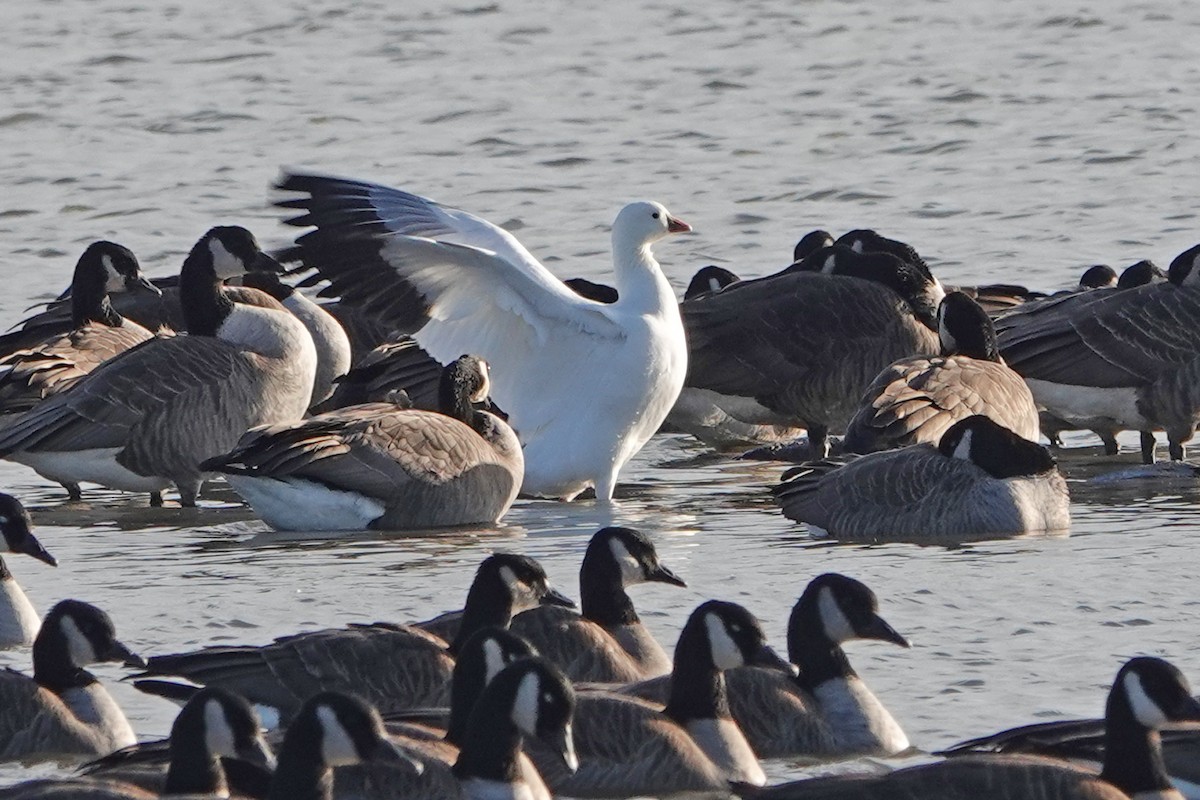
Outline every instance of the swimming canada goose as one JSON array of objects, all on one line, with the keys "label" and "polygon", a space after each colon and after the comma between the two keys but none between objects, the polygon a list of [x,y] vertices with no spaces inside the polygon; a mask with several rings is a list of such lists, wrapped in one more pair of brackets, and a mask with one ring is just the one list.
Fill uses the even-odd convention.
[{"label": "swimming canada goose", "polygon": [[256,271],[248,274],[241,279],[242,285],[265,292],[278,301],[302,323],[312,337],[317,352],[317,365],[309,407],[314,406],[329,397],[333,390],[335,379],[345,374],[351,366],[351,344],[346,332],[339,321],[323,307],[289,285],[282,282],[277,272]]},{"label": "swimming canada goose", "polygon": [[455,744],[445,755],[450,760],[426,759],[421,776],[397,775],[395,771],[372,766],[349,770],[337,775],[336,786],[338,798],[468,798],[478,800],[489,798],[521,798],[527,800],[549,800],[551,794],[542,777],[522,751],[527,741],[537,742],[538,748],[556,763],[559,771],[573,772],[578,766],[573,733],[575,694],[568,679],[549,662],[536,656],[525,656],[502,666],[492,678],[478,688],[477,697]]},{"label": "swimming canada goose", "polygon": [[[879,615],[876,595],[861,582],[840,574],[827,573],[812,579],[794,606],[788,621],[787,638],[789,660],[798,667],[798,674],[754,668],[736,669],[726,672],[730,710],[734,719],[759,758],[806,756],[894,755],[910,747],[904,731],[851,667],[841,645],[854,640],[880,640],[908,648],[910,643]],[[647,699],[662,701],[669,690],[669,680],[647,681],[628,689]]]},{"label": "swimming canada goose", "polygon": [[872,776],[847,775],[800,781],[768,788],[751,796],[765,800],[832,800],[836,798],[863,800],[952,800],[987,797],[999,800],[1093,800],[1127,798],[1182,799],[1182,795],[1173,789],[1163,768],[1158,729],[1170,722],[1200,720],[1200,703],[1191,697],[1187,681],[1176,668],[1159,658],[1140,657],[1129,660],[1119,671],[1108,696],[1106,708],[1106,754],[1103,769],[1097,773],[1060,760],[1020,755],[969,755]]},{"label": "swimming canada goose", "polygon": [[117,661],[132,666],[145,666],[145,662],[115,638],[114,624],[106,613],[92,605],[75,600],[63,600],[49,611],[33,644],[33,678],[11,669],[0,672],[0,760],[60,759],[71,756],[102,755],[136,741],[133,732],[118,705],[85,666],[106,661]]},{"label": "swimming canada goose", "polygon": [[157,493],[174,482],[182,505],[193,506],[204,476],[198,465],[205,459],[228,451],[247,428],[301,418],[307,407],[317,358],[312,338],[296,318],[287,312],[232,302],[225,293],[220,280],[256,269],[279,268],[243,227],[214,227],[192,248],[181,270],[182,299],[189,336],[156,337],[108,361],[82,379],[68,392],[48,398],[0,433],[0,456],[29,466],[45,476],[65,484],[87,481],[122,490]]},{"label": "swimming canada goose", "polygon": [[858,538],[979,536],[1061,530],[1069,527],[1069,501],[1066,483],[1046,448],[1021,437],[979,414],[951,425],[937,446],[924,444],[852,458],[815,462],[790,469],[772,492],[787,518],[807,523],[831,536]]},{"label": "swimming canada goose", "polygon": [[977,303],[961,292],[950,292],[937,309],[941,356],[903,358],[883,370],[865,391],[859,410],[847,426],[844,444],[847,453],[866,453],[921,443],[936,444],[952,424],[972,414],[982,414],[1030,441],[1038,441],[1039,427],[1038,409],[1023,379],[1005,365],[999,354],[992,320]]},{"label": "swimming canada goose", "polygon": [[260,722],[250,705],[242,698],[219,689],[199,690],[176,717],[166,743],[154,743],[158,752],[165,754],[167,765],[165,771],[158,763],[146,764],[142,751],[145,745],[137,744],[119,750],[81,768],[82,777],[60,780],[41,780],[22,783],[13,788],[16,798],[76,798],[80,800],[99,800],[110,797],[133,798],[187,795],[211,797],[230,797],[230,788],[222,763],[223,758],[236,759],[265,771],[274,770],[275,758],[260,731]]},{"label": "swimming canada goose", "polygon": [[126,247],[107,241],[99,241],[89,245],[76,264],[71,291],[71,330],[49,333],[39,341],[25,341],[24,346],[4,353],[0,363],[0,413],[14,413],[28,410],[45,397],[62,391],[103,362],[151,337],[151,331],[119,314],[109,300],[109,293],[134,292],[160,293],[141,273],[137,259]]},{"label": "swimming canada goose", "polygon": [[573,797],[622,797],[689,792],[728,791],[728,781],[758,785],[765,783],[765,774],[746,740],[730,716],[724,672],[748,664],[789,671],[794,669],[771,649],[757,620],[743,607],[729,602],[707,601],[695,609],[679,635],[665,708],[636,696],[636,684],[621,694],[602,691],[578,693],[575,729],[580,768],[574,775],[565,775],[536,746],[529,753],[555,794]]},{"label": "swimming canada goose", "polygon": [[450,526],[496,524],[516,499],[523,473],[522,445],[506,422],[472,405],[486,400],[490,381],[486,363],[475,356],[462,356],[444,369],[440,389],[440,413],[398,407],[388,402],[347,407],[295,422],[255,428],[246,433],[230,453],[202,462],[201,469],[220,473],[271,527],[282,530],[420,529]]},{"label": "swimming canada goose", "polygon": [[[15,579],[2,558],[0,558],[0,649],[26,646],[33,643],[41,624],[40,617]],[[52,566],[57,566],[57,561],[41,544],[31,531],[32,523],[28,513],[18,499],[6,493],[0,493],[0,531],[3,535],[6,552],[29,555]]]},{"label": "swimming canada goose", "polygon": [[667,235],[691,230],[658,203],[632,203],[618,214],[612,233],[617,302],[609,304],[583,299],[545,269],[511,234],[473,215],[406,192],[374,184],[309,174],[285,174],[277,188],[305,195],[279,202],[280,207],[304,211],[286,222],[315,229],[299,237],[292,256],[321,273],[344,302],[358,304],[392,321],[398,332],[410,332],[429,353],[444,363],[466,351],[480,355],[497,371],[492,395],[523,439],[525,463],[524,494],[571,499],[591,485],[600,499],[610,501],[619,471],[658,428],[682,387],[688,354],[673,292],[649,247]]},{"label": "swimming canada goose", "polygon": [[686,583],[661,563],[651,540],[640,531],[622,527],[605,527],[592,536],[580,569],[580,613],[561,607],[540,606],[515,616],[511,626],[514,632],[529,640],[540,653],[561,668],[572,681],[626,683],[671,673],[671,659],[641,621],[626,591],[626,587],[645,582],[661,582],[686,588]]},{"label": "swimming canada goose", "polygon": [[[446,704],[455,652],[474,631],[490,625],[507,628],[513,615],[541,603],[572,603],[550,586],[542,565],[527,556],[499,553],[483,560],[469,589],[458,636],[449,642],[419,626],[387,623],[361,624],[301,633],[279,638],[267,645],[210,646],[191,652],[151,657],[146,671],[138,677],[179,676],[198,684],[220,686],[243,696],[252,702],[277,709],[284,721],[292,717],[306,698],[325,689],[358,692],[386,713]],[[171,690],[153,681],[136,683],[135,687],[156,694]]]},{"label": "swimming canada goose", "polygon": [[[1099,289],[1065,297],[1057,303],[1040,304],[1025,314],[1018,310],[998,320],[997,331],[1002,354],[1011,367],[1025,377],[1040,407],[1069,423],[1094,429],[1097,418],[1108,423],[1104,428],[1145,431],[1166,430],[1172,460],[1181,460],[1200,416],[1200,397],[1196,396],[1193,365],[1200,338],[1200,270],[1194,269],[1200,252],[1200,244],[1181,253],[1171,262],[1166,283],[1152,283],[1125,290]],[[1143,448],[1143,459],[1151,464],[1154,451]]]},{"label": "swimming canada goose", "polygon": [[[827,433],[844,430],[867,386],[884,367],[902,357],[935,353],[938,347],[934,312],[941,297],[940,286],[917,268],[885,253],[858,254],[842,246],[819,250],[780,274],[734,284],[716,293],[685,301],[680,305],[688,334],[690,366],[686,385],[742,399],[744,408],[735,408],[724,399],[720,407],[745,422],[768,424],[788,423],[806,428],[817,452],[824,453]],[[765,408],[770,417],[754,418],[753,407]]]}]

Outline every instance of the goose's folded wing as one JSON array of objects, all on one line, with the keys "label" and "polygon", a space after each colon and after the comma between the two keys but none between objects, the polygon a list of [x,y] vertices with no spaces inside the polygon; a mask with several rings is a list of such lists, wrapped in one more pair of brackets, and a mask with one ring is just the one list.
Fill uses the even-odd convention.
[{"label": "goose's folded wing", "polygon": [[[205,337],[173,336],[153,338],[102,364],[74,387],[39,404],[0,434],[0,453],[7,454],[21,450],[74,451],[102,448],[127,448],[120,457],[124,465],[143,474],[160,474],[151,470],[158,460],[181,458],[174,450],[178,442],[207,436],[217,443],[246,428],[244,404],[237,402],[237,395],[262,381],[262,358],[217,339]],[[171,436],[142,436],[132,444],[129,436],[135,428],[151,431],[173,432]]]},{"label": "goose's folded wing", "polygon": [[1025,377],[1065,384],[1112,388],[1144,385],[1200,351],[1200,294],[1166,282],[1120,291],[1095,290],[1075,296],[1080,299],[1035,313],[1006,315],[996,326],[1002,354],[1010,366]]},{"label": "goose's folded wing", "polygon": [[0,760],[10,760],[38,753],[84,753],[96,750],[97,742],[84,725],[77,723],[66,705],[54,694],[42,688],[29,677],[13,670],[0,670],[0,706],[5,710],[0,716]]},{"label": "goose's folded wing", "polygon": [[621,328],[610,319],[604,304],[580,298],[540,264],[512,235],[477,217],[398,190],[362,182],[316,175],[286,174],[279,184],[281,189],[306,193],[305,197],[281,200],[279,206],[306,211],[286,223],[316,229],[298,237],[296,246],[282,257],[301,260],[331,282],[328,292],[392,322],[397,330],[411,331],[430,324],[424,343],[436,357],[449,361],[466,350],[445,355],[437,343],[455,336],[440,336],[437,329],[458,323],[489,328],[494,335],[514,334],[544,342],[569,329],[604,337],[621,336]]},{"label": "goose's folded wing", "polygon": [[[877,352],[895,338],[891,321],[902,318],[905,302],[890,290],[864,280],[805,273],[790,273],[728,287],[724,291],[682,302],[681,309],[689,344],[689,366],[688,385],[741,396],[763,396],[778,392],[826,365],[838,363],[849,352]],[[863,320],[886,320],[884,326],[864,324]]]}]

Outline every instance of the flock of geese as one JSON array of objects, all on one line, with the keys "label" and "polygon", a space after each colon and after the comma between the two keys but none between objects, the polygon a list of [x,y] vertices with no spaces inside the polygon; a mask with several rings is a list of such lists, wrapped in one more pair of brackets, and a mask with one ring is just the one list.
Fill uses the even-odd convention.
[{"label": "flock of geese", "polygon": [[[147,280],[127,247],[96,241],[79,258],[70,290],[0,337],[0,457],[28,466],[78,499],[88,483],[195,506],[205,481],[221,475],[269,526],[285,530],[421,529],[498,523],[519,495],[610,502],[622,467],[662,428],[686,432],[719,449],[758,447],[744,456],[794,462],[772,491],[785,516],[837,537],[1010,534],[1069,527],[1069,491],[1050,450],[1063,430],[1093,430],[1114,454],[1118,431],[1139,431],[1142,461],[1154,463],[1157,431],[1165,431],[1170,459],[1181,460],[1200,416],[1200,245],[1177,256],[1165,274],[1151,263],[1088,269],[1076,289],[1043,296],[1017,286],[943,287],[913,247],[867,230],[803,236],[783,271],[747,280],[717,266],[700,269],[679,302],[650,247],[691,227],[654,201],[628,204],[612,224],[613,286],[556,278],[507,231],[467,212],[387,186],[308,173],[286,173],[278,185],[288,224],[306,229],[287,250],[268,255],[244,227],[213,227],[191,247],[177,278]],[[965,743],[942,760],[880,775],[846,775],[768,786],[760,758],[896,755],[911,749],[906,733],[851,667],[841,645],[860,638],[909,645],[881,616],[872,590],[843,574],[816,576],[797,601],[787,625],[787,659],[775,654],[750,610],[712,599],[692,611],[670,656],[642,625],[626,589],[647,580],[685,586],[640,531],[610,526],[591,538],[580,572],[580,612],[531,557],[497,552],[479,565],[462,609],[419,624],[380,623],[297,633],[264,645],[217,646],[143,659],[122,645],[106,612],[75,599],[58,602],[42,621],[0,560],[0,647],[32,647],[33,673],[0,672],[0,759],[90,761],[77,776],[0,788],[0,798],[268,797],[273,798],[614,798],[687,794],[765,798],[1170,798],[1187,773],[1189,734],[1161,736],[1160,729],[1200,717],[1183,674],[1162,659],[1132,658],[1115,676],[1104,720],[1032,726]],[[87,667],[108,660],[138,668],[137,689],[184,704],[167,741],[138,742],[122,711]],[[0,527],[8,550],[56,564],[32,534],[29,516],[16,498],[0,494]],[[1065,760],[1083,752],[1102,764],[1100,771]]]}]

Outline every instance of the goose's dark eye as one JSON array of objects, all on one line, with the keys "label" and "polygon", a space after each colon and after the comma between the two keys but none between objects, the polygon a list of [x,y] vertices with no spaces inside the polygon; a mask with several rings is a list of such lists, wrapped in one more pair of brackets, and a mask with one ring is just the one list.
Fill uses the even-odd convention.
[{"label": "goose's dark eye", "polygon": [[659,212],[655,212],[651,215],[654,219],[658,219],[661,217],[660,216]]}]

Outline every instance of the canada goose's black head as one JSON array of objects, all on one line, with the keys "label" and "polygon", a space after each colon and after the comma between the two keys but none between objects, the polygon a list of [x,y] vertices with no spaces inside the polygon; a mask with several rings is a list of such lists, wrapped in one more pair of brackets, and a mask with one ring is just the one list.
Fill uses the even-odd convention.
[{"label": "canada goose's black head", "polygon": [[824,274],[860,278],[887,286],[908,302],[915,316],[932,329],[936,329],[936,310],[945,293],[939,282],[932,278],[927,269],[904,261],[892,254],[881,251],[857,252],[841,244],[817,250],[800,263],[792,266],[789,270],[818,271]]},{"label": "canada goose's black head", "polygon": [[95,606],[78,600],[63,600],[54,606],[46,616],[33,646],[33,656],[36,679],[41,667],[55,666],[79,669],[101,662],[121,662],[128,666],[145,667],[147,663],[116,638],[115,628],[109,615]]},{"label": "canada goose's black head", "polygon": [[1116,286],[1121,289],[1126,289],[1148,284],[1167,281],[1167,275],[1151,261],[1143,259],[1127,267],[1116,282]]},{"label": "canada goose's black head", "polygon": [[1200,721],[1200,703],[1193,697],[1187,680],[1179,670],[1167,661],[1152,657],[1136,657],[1126,662],[1118,672],[1107,702],[1108,717],[1128,715],[1142,727],[1149,730],[1157,730],[1171,722]]},{"label": "canada goose's black head", "polygon": [[929,281],[935,280],[926,262],[911,245],[901,241],[887,238],[870,229],[859,229],[847,232],[837,239],[834,243],[845,246],[858,253],[882,252],[887,253],[917,267]]},{"label": "canada goose's black head", "polygon": [[730,270],[714,265],[709,265],[699,269],[693,276],[684,293],[684,301],[716,292],[738,281],[738,276]]},{"label": "canada goose's black head", "polygon": [[834,239],[830,233],[824,230],[818,229],[805,234],[796,244],[793,251],[793,263],[801,261],[815,251],[834,244]]},{"label": "canada goose's black head", "polygon": [[686,588],[686,583],[670,569],[662,565],[652,541],[642,532],[634,529],[614,526],[602,529],[593,535],[584,557],[584,572],[594,563],[607,565],[604,569],[618,571],[622,585],[627,586],[647,582],[662,582]]},{"label": "canada goose's black head", "polygon": [[171,731],[171,750],[201,743],[209,756],[235,758],[269,770],[274,769],[275,761],[270,748],[263,738],[260,719],[249,703],[240,696],[216,687],[206,687],[197,692],[177,715]]},{"label": "canada goose's black head", "polygon": [[283,267],[275,259],[263,251],[251,231],[239,226],[216,226],[205,233],[193,248],[191,255],[203,257],[208,263],[216,278],[222,280],[236,277],[253,272],[283,272]]},{"label": "canada goose's black head", "polygon": [[511,599],[514,614],[541,605],[556,605],[573,608],[574,602],[551,586],[544,568],[534,559],[523,555],[507,553],[497,553],[484,560],[476,574],[475,583],[485,583],[500,586]]},{"label": "canada goose's black head", "polygon": [[839,645],[855,639],[869,639],[889,642],[906,648],[912,645],[879,615],[877,598],[872,590],[860,581],[837,573],[826,573],[816,577],[810,582],[793,608],[789,621],[789,655],[800,660],[794,650],[802,649],[804,641],[820,636],[832,644]]},{"label": "canada goose's black head", "polygon": [[109,294],[138,291],[161,295],[161,291],[142,274],[137,257],[127,248],[117,243],[101,240],[88,246],[77,262],[72,281],[71,292],[73,325],[79,326],[89,321],[103,322],[107,324],[119,324],[120,318],[106,301]]},{"label": "canada goose's black head", "polygon": [[1055,461],[1049,450],[1037,443],[1029,441],[983,415],[973,415],[954,424],[944,433],[937,447],[943,456],[968,460],[998,479],[1041,474],[1055,469]]},{"label": "canada goose's black head", "polygon": [[317,763],[327,768],[370,762],[379,762],[405,765],[418,773],[422,771],[421,765],[402,753],[389,741],[377,710],[363,699],[344,693],[328,691],[312,696],[304,705],[287,730],[280,755],[280,772],[284,771],[286,761],[302,758],[310,764]]},{"label": "canada goose's black head", "polygon": [[937,315],[939,338],[943,355],[962,355],[977,359],[1001,362],[995,329],[991,319],[978,303],[962,292],[956,291],[946,294],[938,308]]},{"label": "canada goose's black head", "polygon": [[1200,285],[1200,272],[1197,268],[1197,262],[1200,258],[1200,243],[1184,251],[1174,258],[1168,268],[1168,280],[1176,286],[1193,286]]},{"label": "canada goose's black head", "polygon": [[760,623],[746,608],[734,603],[712,600],[702,604],[693,611],[682,631],[676,650],[676,665],[682,657],[698,661],[707,659],[716,670],[722,671],[748,665],[759,666],[784,671],[794,675],[795,668],[776,653],[768,644]]},{"label": "canada goose's black head", "polygon": [[443,368],[439,384],[439,411],[469,424],[473,422],[476,405],[487,401],[490,388],[490,375],[487,363],[477,356],[465,354]]},{"label": "canada goose's black head", "polygon": [[[576,703],[575,694],[569,680],[556,666],[538,656],[520,660],[504,668],[483,692],[492,699],[511,699],[509,707],[509,719],[523,735],[533,737],[550,746],[571,772],[577,771],[579,762],[575,752],[572,724]],[[476,708],[476,714],[490,712],[496,706],[481,699]]]},{"label": "canada goose's black head", "polygon": [[1117,274],[1110,266],[1103,264],[1095,264],[1085,270],[1079,281],[1079,288],[1086,289],[1109,287],[1117,284]]},{"label": "canada goose's black head", "polygon": [[0,493],[0,531],[3,535],[7,551],[20,554],[26,554],[53,566],[57,566],[57,561],[41,544],[31,531],[32,523],[27,511],[17,498],[5,493]]}]

